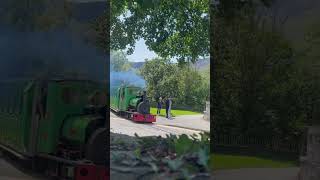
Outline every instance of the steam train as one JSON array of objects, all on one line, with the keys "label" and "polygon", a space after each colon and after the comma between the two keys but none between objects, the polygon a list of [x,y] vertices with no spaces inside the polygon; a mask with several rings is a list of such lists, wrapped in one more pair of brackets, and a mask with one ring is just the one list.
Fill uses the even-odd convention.
[{"label": "steam train", "polygon": [[108,163],[107,153],[106,102],[105,90],[101,84],[86,80],[64,79],[42,79],[40,80],[24,80],[4,81],[0,82],[0,150],[9,155],[18,159],[21,164],[26,164],[34,170],[42,172],[59,179],[92,180],[103,180],[108,179],[107,163]]},{"label": "steam train", "polygon": [[133,86],[124,86],[124,85],[116,89],[111,90],[110,109],[114,111],[119,115],[127,118],[133,121],[138,122],[147,122],[151,123],[156,121],[156,116],[151,114],[150,113],[150,103],[146,95],[146,91],[143,91],[141,88]]}]

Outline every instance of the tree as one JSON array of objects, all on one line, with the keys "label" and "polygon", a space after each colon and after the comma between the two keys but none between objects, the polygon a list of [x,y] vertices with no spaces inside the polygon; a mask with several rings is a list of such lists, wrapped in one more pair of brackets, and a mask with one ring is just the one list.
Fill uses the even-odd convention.
[{"label": "tree", "polygon": [[187,67],[182,68],[184,69],[180,69],[183,82],[183,87],[184,91],[182,99],[183,104],[188,107],[192,107],[198,110],[198,111],[202,111],[204,109],[205,101],[208,100],[209,96],[210,89],[209,86],[209,79],[205,79],[197,70]]},{"label": "tree", "polygon": [[[276,134],[280,137],[293,137],[301,131],[301,126],[305,121],[305,111],[300,109],[304,105],[298,97],[302,87],[301,82],[296,75],[294,52],[291,44],[284,37],[281,32],[269,18],[265,16],[259,17],[256,12],[257,5],[250,2],[241,6],[236,6],[228,7],[224,0],[212,15],[214,20],[212,20],[213,30],[211,35],[213,44],[212,49],[214,57],[214,80],[212,92],[215,126],[214,131],[224,131],[227,133],[246,134],[256,136],[272,135]],[[237,12],[230,12],[225,9],[236,8]]]},{"label": "tree", "polygon": [[155,59],[147,61],[145,63],[141,70],[141,74],[146,81],[148,94],[155,99],[157,99],[160,97],[172,97],[174,102],[175,107],[182,108],[186,108],[194,110],[202,111],[204,107],[206,99],[208,101],[209,88],[208,81],[196,70],[186,66],[180,67],[177,63],[173,63],[168,60],[163,59],[159,58],[155,58]]},{"label": "tree", "polygon": [[136,0],[132,1],[124,0],[111,0],[111,11],[112,15],[111,20],[111,49],[124,49],[129,45],[128,52],[130,55],[133,51],[136,40],[142,38],[146,40],[146,45],[160,56],[166,58],[177,57],[179,62],[196,61],[199,56],[207,56],[209,52],[209,0],[201,0],[197,1],[185,0],[179,0],[175,1],[165,0],[162,1],[156,0],[151,1],[147,0]]},{"label": "tree", "polygon": [[111,51],[110,63],[111,71],[119,72],[120,71],[128,71],[131,67],[131,66],[127,58],[125,53],[121,51]]},{"label": "tree", "polygon": [[319,47],[320,35],[320,24],[317,22],[307,25],[305,36],[305,43],[300,43],[304,45],[300,48],[303,49],[299,51],[298,58],[297,68],[300,68],[299,74],[302,88],[304,93],[300,94],[301,98],[304,103],[304,109],[306,112],[306,117],[308,125],[315,124],[320,124],[320,97],[319,93],[320,87],[319,59],[320,56],[319,51],[320,45]]},{"label": "tree", "polygon": [[[0,4],[3,6],[3,15],[4,16],[0,17],[3,21],[21,31],[39,31],[44,32],[52,30],[56,30],[67,29],[71,31],[75,34],[79,34],[84,41],[88,42],[101,49],[108,53],[110,52],[109,47],[109,34],[108,30],[109,24],[109,12],[106,6],[106,10],[98,17],[94,19],[93,18],[86,22],[78,21],[73,18],[74,6],[78,2],[74,2],[66,0],[11,0],[9,1],[5,1]],[[101,6],[103,5],[108,5],[108,3],[101,2]],[[90,1],[86,4],[90,7]]]},{"label": "tree", "polygon": [[70,8],[69,3],[65,0],[59,0],[55,1],[49,0],[14,0],[12,1],[7,1],[6,3],[2,3],[6,6],[3,19],[8,23],[17,27],[22,30],[27,30],[31,31],[36,30],[46,30],[63,25],[68,21],[71,15],[70,12]]},{"label": "tree", "polygon": [[110,19],[110,12],[109,14],[106,10],[101,16],[96,19],[95,20],[92,24],[92,28],[94,31],[95,40],[95,44],[106,52],[110,52],[110,36],[108,31],[109,25],[110,27],[110,22],[109,17]]},{"label": "tree", "polygon": [[162,59],[158,58],[154,58],[156,59],[150,60],[145,62],[144,66],[141,68],[140,73],[142,76],[146,81],[147,87],[147,91],[151,97],[155,98],[159,98],[161,96],[165,96],[180,97],[180,93],[182,92],[181,87],[180,74],[179,76],[178,70],[176,65],[171,64],[169,60]]}]

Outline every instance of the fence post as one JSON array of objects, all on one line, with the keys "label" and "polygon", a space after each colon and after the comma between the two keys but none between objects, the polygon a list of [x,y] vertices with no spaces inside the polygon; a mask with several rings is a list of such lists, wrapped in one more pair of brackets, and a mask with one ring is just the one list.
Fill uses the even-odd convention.
[{"label": "fence post", "polygon": [[320,179],[320,125],[316,126],[312,126],[308,127],[307,140],[307,152],[306,156],[302,156],[300,159],[301,163],[300,176],[301,174],[301,180],[313,180]]},{"label": "fence post", "polygon": [[208,101],[206,101],[206,104],[203,118],[208,121],[210,121],[210,102]]}]

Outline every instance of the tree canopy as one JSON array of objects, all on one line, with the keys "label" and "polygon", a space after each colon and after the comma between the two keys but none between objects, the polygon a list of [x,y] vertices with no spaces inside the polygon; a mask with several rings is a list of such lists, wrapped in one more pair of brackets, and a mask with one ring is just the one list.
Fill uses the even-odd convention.
[{"label": "tree canopy", "polygon": [[174,1],[168,0],[135,0],[131,1],[125,0],[111,0],[111,25],[110,29],[111,33],[111,49],[128,49],[127,53],[133,53],[136,41],[142,38],[146,41],[146,45],[160,56],[166,58],[177,58],[181,62],[191,61],[195,62],[199,56],[207,56],[209,53],[209,0],[199,0],[195,1],[189,0],[178,0]]},{"label": "tree canopy", "polygon": [[131,67],[131,65],[128,60],[125,53],[121,51],[111,51],[110,64],[111,71],[119,72],[122,71],[128,71]]},{"label": "tree canopy", "polygon": [[[214,61],[213,77],[214,82],[211,90],[213,107],[214,123],[214,129],[211,131],[238,134],[243,134],[257,137],[264,136],[276,136],[282,139],[296,139],[302,132],[305,125],[309,124],[313,119],[317,119],[317,92],[319,89],[315,77],[316,73],[312,69],[309,59],[315,59],[311,58],[311,54],[306,52],[302,53],[295,49],[292,42],[287,39],[282,30],[281,27],[277,26],[271,17],[266,15],[258,15],[257,9],[265,8],[264,10],[269,11],[268,7],[273,4],[252,4],[259,1],[242,1],[242,5],[237,6],[229,1],[221,1],[211,12],[211,23],[212,27],[211,36],[211,40],[212,44],[211,49]],[[236,9],[236,11],[228,11],[231,9]]]},{"label": "tree canopy", "polygon": [[69,3],[65,0],[59,0],[55,1],[47,0],[12,0],[10,1],[6,1],[2,2],[5,8],[5,12],[3,13],[2,20],[12,25],[13,25],[22,30],[37,30],[35,29],[46,30],[55,27],[63,25],[68,21],[71,15],[71,8]]},{"label": "tree canopy", "polygon": [[148,95],[152,97],[156,100],[160,97],[169,97],[173,98],[174,106],[180,108],[186,108],[201,111],[204,109],[205,101],[207,101],[209,97],[208,93],[210,88],[209,85],[209,71],[206,71],[201,74],[199,71],[187,66],[179,67],[178,64],[170,62],[169,60],[158,58],[146,61],[140,72],[146,81]]}]

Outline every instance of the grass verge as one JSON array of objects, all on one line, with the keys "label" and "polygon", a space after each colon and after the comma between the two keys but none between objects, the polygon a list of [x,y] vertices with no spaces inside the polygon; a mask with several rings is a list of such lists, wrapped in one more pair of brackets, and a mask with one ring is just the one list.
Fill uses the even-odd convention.
[{"label": "grass verge", "polygon": [[[184,110],[171,110],[171,113],[173,117],[183,115],[196,115],[201,113],[198,112]],[[161,111],[160,116],[161,116],[165,117],[166,115],[166,111],[165,109],[161,109]],[[151,108],[150,112],[152,113],[150,114],[157,114],[157,108]]]},{"label": "grass verge", "polygon": [[222,154],[216,153],[211,155],[210,160],[210,168],[213,170],[230,169],[251,168],[282,168],[293,167],[297,166],[297,162],[294,160],[282,160],[275,158],[264,158],[256,156],[233,155],[227,154]]}]

